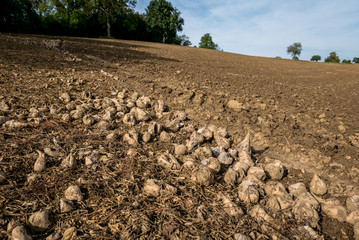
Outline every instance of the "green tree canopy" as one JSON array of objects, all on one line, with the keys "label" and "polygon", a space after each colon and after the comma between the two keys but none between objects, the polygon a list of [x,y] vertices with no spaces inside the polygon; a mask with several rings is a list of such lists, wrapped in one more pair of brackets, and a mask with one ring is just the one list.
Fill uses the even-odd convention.
[{"label": "green tree canopy", "polygon": [[336,53],[337,52],[331,52],[329,56],[325,59],[325,62],[334,63],[340,63],[339,55],[338,57]]},{"label": "green tree canopy", "polygon": [[287,47],[287,53],[292,55],[292,59],[295,60],[299,60],[299,57],[301,53],[302,49],[302,44],[299,42],[295,42],[295,43]]},{"label": "green tree canopy", "polygon": [[352,61],[354,63],[359,63],[359,57],[354,57]]},{"label": "green tree canopy", "polygon": [[[9,32],[28,33],[72,36],[95,37],[103,36],[107,34],[108,37],[146,41],[164,41],[170,43],[185,45],[192,45],[187,36],[183,35],[177,35],[177,31],[181,31],[184,21],[180,16],[180,12],[172,6],[172,4],[163,0],[152,1],[147,10],[155,9],[157,11],[148,11],[148,16],[134,11],[136,0],[0,0],[0,32]],[[155,17],[159,18],[151,18],[151,13]],[[154,25],[148,25],[149,21]]]},{"label": "green tree canopy", "polygon": [[201,37],[201,39],[199,45],[200,48],[214,49],[216,50],[218,49],[218,45],[213,42],[212,37],[210,34],[211,33],[207,33],[205,34]]},{"label": "green tree canopy", "polygon": [[121,15],[124,12],[130,8],[134,8],[137,2],[136,0],[88,0],[88,4],[93,6],[95,10],[98,14],[99,18],[100,21],[106,24],[107,33],[107,37],[112,37],[111,30],[111,25],[115,21],[117,16]]},{"label": "green tree canopy", "polygon": [[342,63],[347,64],[351,64],[351,60],[348,60],[344,59],[343,58]]},{"label": "green tree canopy", "polygon": [[313,55],[311,59],[309,60],[312,61],[316,61],[316,62],[321,60],[321,56],[319,55]]},{"label": "green tree canopy", "polygon": [[38,30],[38,29],[41,24],[40,19],[37,14],[34,8],[31,0],[0,0],[0,31],[11,32],[25,32],[27,33]]},{"label": "green tree canopy", "polygon": [[174,42],[176,37],[177,31],[183,31],[184,20],[180,16],[181,13],[175,8],[173,7],[171,3],[164,0],[151,0],[151,1],[146,9],[145,20],[149,27],[151,31],[154,34],[161,37],[163,43],[167,42],[170,43]]},{"label": "green tree canopy", "polygon": [[189,37],[184,34],[180,36],[177,36],[174,42],[175,44],[180,45],[187,46],[191,46],[192,44],[190,40],[189,41]]}]

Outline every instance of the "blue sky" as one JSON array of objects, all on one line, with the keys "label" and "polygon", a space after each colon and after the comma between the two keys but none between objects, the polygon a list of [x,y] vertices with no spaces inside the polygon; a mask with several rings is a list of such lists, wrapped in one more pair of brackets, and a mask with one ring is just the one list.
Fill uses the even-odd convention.
[{"label": "blue sky", "polygon": [[[215,41],[224,51],[255,56],[291,58],[286,51],[287,47],[295,42],[302,42],[303,49],[300,59],[309,60],[312,56],[317,54],[322,57],[322,61],[333,51],[337,52],[341,60],[359,57],[359,0],[252,0],[225,0],[221,1],[215,0],[170,0],[174,7],[178,9],[185,21],[183,33],[188,36],[193,45],[198,45],[202,35],[209,32]],[[151,0],[137,0],[136,11],[143,13]]]}]

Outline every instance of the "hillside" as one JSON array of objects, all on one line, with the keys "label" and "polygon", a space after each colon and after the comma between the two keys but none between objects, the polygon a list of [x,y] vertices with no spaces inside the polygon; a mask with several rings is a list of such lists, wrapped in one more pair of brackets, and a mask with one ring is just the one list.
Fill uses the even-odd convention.
[{"label": "hillside", "polygon": [[[255,57],[210,50],[145,42],[24,35],[0,34],[0,175],[0,238],[10,237],[13,227],[8,223],[15,221],[24,226],[33,239],[42,239],[53,233],[63,236],[66,229],[75,227],[78,239],[234,239],[236,232],[257,239],[354,239],[354,230],[359,231],[359,197],[351,197],[359,194],[359,64],[330,64]],[[34,212],[47,210],[51,217],[42,229],[34,227],[29,218]],[[303,182],[309,192],[304,196],[296,193],[291,185]],[[71,200],[65,193],[67,188],[74,185],[79,186],[81,192]],[[45,162],[40,170],[33,167],[39,159]],[[322,179],[313,185],[313,176],[317,174]],[[70,155],[77,164],[67,166]],[[277,170],[283,174],[279,179],[273,175]],[[72,209],[64,212],[64,202]],[[237,169],[236,163],[248,166]],[[322,194],[323,183],[328,190]]]}]

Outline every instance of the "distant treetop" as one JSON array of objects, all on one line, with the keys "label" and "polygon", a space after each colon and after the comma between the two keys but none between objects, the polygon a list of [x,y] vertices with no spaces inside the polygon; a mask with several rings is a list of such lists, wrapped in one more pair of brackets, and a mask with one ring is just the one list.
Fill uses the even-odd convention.
[{"label": "distant treetop", "polygon": [[213,49],[218,50],[219,48],[217,44],[213,42],[212,37],[210,34],[211,33],[207,33],[202,36],[200,41],[199,46],[201,48]]},{"label": "distant treetop", "polygon": [[319,55],[313,55],[311,59],[309,60],[312,61],[316,61],[316,62],[321,60],[321,56]]},{"label": "distant treetop", "polygon": [[302,49],[302,44],[299,42],[295,42],[295,43],[289,46],[288,45],[287,52],[287,53],[292,55],[292,59],[295,60],[299,60],[299,57],[301,53]]},{"label": "distant treetop", "polygon": [[331,52],[329,56],[325,59],[325,62],[332,63],[340,63],[339,55],[338,57],[336,53],[337,52]]}]

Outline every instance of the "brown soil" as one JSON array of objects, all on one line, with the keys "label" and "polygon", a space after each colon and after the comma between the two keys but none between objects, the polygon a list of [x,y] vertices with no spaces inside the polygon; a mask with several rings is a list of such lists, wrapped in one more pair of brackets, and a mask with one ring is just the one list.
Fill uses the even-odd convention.
[{"label": "brown soil", "polygon": [[[188,115],[187,125],[191,124],[197,128],[211,124],[227,128],[234,143],[238,143],[248,132],[252,133],[254,154],[259,162],[267,157],[281,160],[288,167],[288,175],[283,181],[287,184],[303,181],[307,186],[316,171],[329,185],[328,196],[338,198],[344,205],[346,197],[359,193],[359,142],[359,121],[359,64],[334,64],[307,62],[247,56],[203,49],[143,42],[25,35],[0,34],[0,96],[13,110],[0,112],[0,114],[10,119],[18,118],[22,120],[21,114],[33,107],[60,105],[59,97],[64,91],[78,97],[84,90],[102,98],[124,89],[164,101],[171,111],[184,110]],[[42,209],[51,209],[53,225],[46,233],[31,235],[36,239],[44,238],[52,232],[75,226],[79,231],[79,238],[114,239],[140,238],[147,239],[171,239],[175,235],[182,239],[231,239],[235,232],[249,233],[255,232],[257,239],[272,239],[249,215],[241,219],[232,219],[222,214],[216,203],[216,195],[219,190],[235,195],[235,190],[222,184],[206,188],[193,185],[183,180],[179,173],[164,171],[154,163],[154,159],[165,150],[173,151],[173,145],[159,142],[139,146],[137,155],[129,157],[125,154],[130,147],[120,141],[109,143],[104,140],[107,136],[82,126],[80,122],[64,122],[56,118],[48,117],[39,123],[20,130],[0,128],[0,170],[7,173],[7,182],[0,183],[0,216],[7,221],[15,219],[26,225],[29,214]],[[89,173],[87,168],[82,167],[67,173],[57,171],[58,159],[50,158],[48,172],[34,185],[26,185],[27,175],[31,173],[37,156],[36,151],[53,145],[53,137],[58,138],[63,152],[67,154],[73,149],[89,146],[112,153],[119,160],[114,166],[101,166]],[[88,182],[83,189],[86,199],[70,214],[59,213],[58,203],[68,185],[76,181],[81,175]],[[177,187],[181,193],[174,198],[155,199],[143,196],[141,188],[146,178],[158,178]],[[350,239],[354,235],[350,226],[324,216],[322,220],[322,228],[317,231],[327,239]],[[206,222],[194,219],[199,205],[209,205]],[[226,106],[229,100],[237,100],[244,105],[241,109],[232,109]],[[292,222],[278,232],[290,240]],[[0,226],[0,238],[7,238],[6,225]],[[186,137],[179,135],[172,142],[178,143]],[[121,126],[117,126],[119,132],[126,130]],[[339,126],[344,126],[345,130],[340,131]],[[133,206],[134,202],[139,203],[138,207]]]}]

